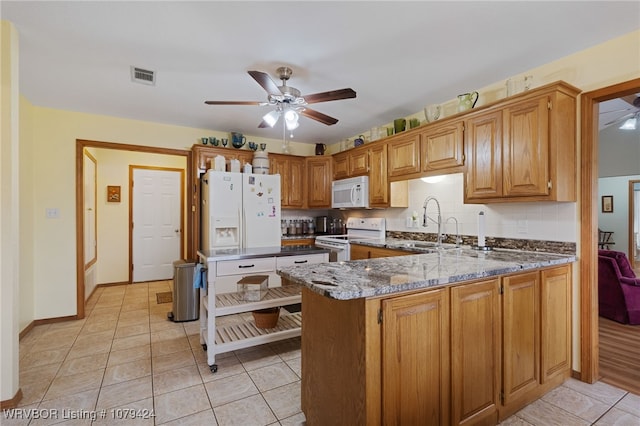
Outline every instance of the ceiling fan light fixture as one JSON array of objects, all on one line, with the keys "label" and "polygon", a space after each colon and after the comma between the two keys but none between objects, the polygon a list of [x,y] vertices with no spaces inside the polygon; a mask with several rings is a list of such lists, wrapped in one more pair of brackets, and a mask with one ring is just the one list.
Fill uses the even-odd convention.
[{"label": "ceiling fan light fixture", "polygon": [[279,111],[275,110],[272,111],[264,115],[263,118],[264,122],[268,124],[270,127],[274,127],[278,120],[280,115]]},{"label": "ceiling fan light fixture", "polygon": [[626,120],[619,128],[619,129],[626,130],[635,130],[637,126],[637,118],[638,114],[637,114],[632,117]]},{"label": "ceiling fan light fixture", "polygon": [[296,129],[299,125],[299,114],[294,110],[290,109],[285,112],[284,117],[287,129],[292,130]]}]

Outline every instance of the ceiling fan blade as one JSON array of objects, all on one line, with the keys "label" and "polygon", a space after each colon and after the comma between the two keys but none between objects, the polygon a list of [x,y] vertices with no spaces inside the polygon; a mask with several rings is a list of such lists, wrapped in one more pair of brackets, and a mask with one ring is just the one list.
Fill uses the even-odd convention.
[{"label": "ceiling fan blade", "polygon": [[205,101],[205,104],[210,105],[256,105],[263,106],[261,105],[266,105],[269,103],[254,101]]},{"label": "ceiling fan blade", "polygon": [[317,93],[303,96],[307,104],[317,103],[322,102],[352,98],[356,98],[356,92],[350,88],[343,89],[324,92]]},{"label": "ceiling fan blade", "polygon": [[636,113],[630,113],[608,122],[604,124],[605,127],[616,123],[621,122],[636,115]]},{"label": "ceiling fan blade", "polygon": [[337,123],[338,119],[331,117],[327,115],[311,109],[306,108],[299,113],[307,117],[315,120],[327,125],[333,125]]},{"label": "ceiling fan blade", "polygon": [[279,96],[283,94],[282,93],[276,84],[269,75],[263,72],[259,71],[247,71],[255,81],[268,93],[275,96]]}]

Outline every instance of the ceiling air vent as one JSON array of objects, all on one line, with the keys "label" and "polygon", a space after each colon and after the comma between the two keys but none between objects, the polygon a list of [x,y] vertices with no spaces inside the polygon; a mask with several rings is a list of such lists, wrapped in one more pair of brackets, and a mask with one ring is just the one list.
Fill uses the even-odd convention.
[{"label": "ceiling air vent", "polygon": [[132,66],[131,67],[131,77],[133,82],[149,85],[155,85],[155,72]]}]

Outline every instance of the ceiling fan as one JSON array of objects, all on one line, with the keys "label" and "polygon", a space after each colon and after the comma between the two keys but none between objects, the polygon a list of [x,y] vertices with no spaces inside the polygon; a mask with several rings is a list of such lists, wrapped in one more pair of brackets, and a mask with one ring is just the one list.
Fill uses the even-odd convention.
[{"label": "ceiling fan", "polygon": [[604,114],[625,112],[629,112],[612,120],[604,124],[604,127],[625,121],[624,122],[623,126],[619,127],[622,129],[636,129],[636,123],[640,117],[640,96],[631,95],[620,98],[630,104],[630,107],[611,111],[604,111],[599,114]]},{"label": "ceiling fan", "polygon": [[356,98],[356,92],[350,88],[323,92],[302,96],[299,90],[286,84],[293,72],[290,67],[280,67],[275,71],[282,82],[282,86],[278,86],[268,74],[260,71],[248,71],[249,75],[268,93],[267,102],[251,101],[204,101],[208,105],[256,105],[261,106],[272,105],[276,108],[264,116],[258,128],[273,127],[283,114],[287,129],[292,130],[298,127],[298,118],[300,114],[327,125],[337,124],[338,119],[306,107],[310,104],[352,98]]}]

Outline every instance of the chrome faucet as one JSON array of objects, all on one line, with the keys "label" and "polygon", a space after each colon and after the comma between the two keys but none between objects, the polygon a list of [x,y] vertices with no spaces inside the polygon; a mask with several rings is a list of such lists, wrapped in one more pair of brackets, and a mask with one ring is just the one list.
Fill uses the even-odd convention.
[{"label": "chrome faucet", "polygon": [[[428,220],[430,220],[438,225],[437,238],[437,246],[441,248],[443,239],[442,228],[441,209],[438,201],[434,196],[430,196],[426,198],[426,199],[423,205],[423,227],[428,227]],[[427,206],[430,201],[435,201],[437,208],[437,221],[427,215]]]},{"label": "chrome faucet", "polygon": [[459,247],[462,241],[462,240],[460,237],[459,231],[458,228],[458,220],[454,216],[450,216],[452,217],[448,217],[445,221],[445,224],[449,222],[450,220],[454,220],[455,224],[455,230],[456,234],[455,243],[456,247]]}]

